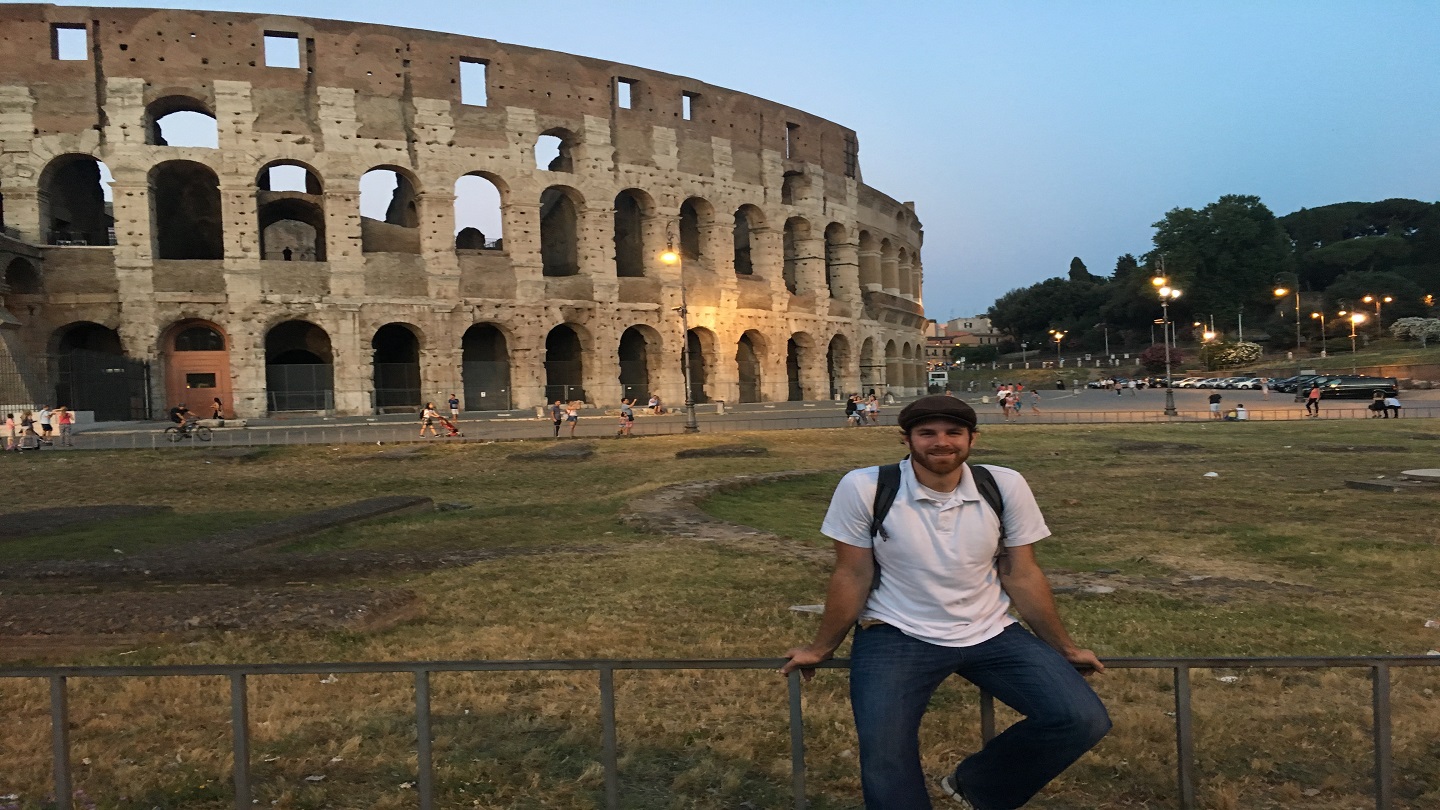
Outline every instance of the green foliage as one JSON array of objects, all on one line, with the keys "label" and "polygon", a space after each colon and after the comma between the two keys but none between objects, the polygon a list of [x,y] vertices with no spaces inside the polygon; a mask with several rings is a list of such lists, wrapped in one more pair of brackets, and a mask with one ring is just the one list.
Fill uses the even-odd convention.
[{"label": "green foliage", "polygon": [[1393,302],[1383,305],[1380,316],[1385,320],[1425,315],[1422,289],[1412,281],[1397,272],[1357,272],[1346,273],[1338,277],[1326,290],[1327,305],[1333,309],[1351,309],[1364,312],[1370,317],[1374,317],[1374,305],[1364,303],[1362,299],[1368,295],[1393,297]]},{"label": "green foliage", "polygon": [[1390,331],[1393,337],[1404,340],[1419,340],[1422,348],[1426,347],[1429,341],[1440,341],[1440,318],[1407,317],[1396,320],[1390,327]]},{"label": "green foliage", "polygon": [[975,364],[980,363],[987,363],[997,360],[999,356],[999,347],[994,345],[986,345],[982,346],[956,346],[952,348],[951,353],[952,360]]},{"label": "green foliage", "polygon": [[1255,363],[1260,359],[1263,350],[1259,344],[1247,342],[1224,343],[1217,342],[1204,345],[1200,351],[1200,360],[1207,370],[1213,370],[1243,366]]},{"label": "green foliage", "polygon": [[1082,260],[1078,256],[1072,258],[1069,268],[1069,279],[1072,281],[1087,281],[1091,282],[1100,281],[1101,279],[1089,273],[1088,269]]},{"label": "green foliage", "polygon": [[[1138,359],[1141,365],[1148,371],[1155,374],[1162,374],[1166,371],[1167,359],[1165,345],[1152,345],[1139,354]],[[1171,347],[1169,351],[1169,362],[1172,367],[1183,364],[1184,354],[1176,347]]]}]

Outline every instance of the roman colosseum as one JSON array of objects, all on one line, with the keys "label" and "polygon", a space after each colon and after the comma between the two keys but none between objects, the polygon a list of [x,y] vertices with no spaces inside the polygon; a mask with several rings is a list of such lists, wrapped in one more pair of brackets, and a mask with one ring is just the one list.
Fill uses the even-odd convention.
[{"label": "roman colosseum", "polygon": [[675,75],[585,57],[442,33],[306,18],[165,10],[0,5],[0,198],[5,236],[0,237],[0,405],[62,403],[104,419],[143,418],[179,401],[207,414],[213,398],[242,418],[290,411],[351,415],[407,410],[458,392],[467,410],[521,409],[561,398],[612,407],[624,396],[683,401],[686,373],[696,401],[818,400],[869,389],[910,396],[923,388],[920,223],[914,209],[862,183],[856,133],[797,109]]}]

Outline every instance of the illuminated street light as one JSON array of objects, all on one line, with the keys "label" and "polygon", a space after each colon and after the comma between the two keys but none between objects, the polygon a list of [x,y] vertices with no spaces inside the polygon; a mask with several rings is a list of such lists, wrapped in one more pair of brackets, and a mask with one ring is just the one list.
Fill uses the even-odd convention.
[{"label": "illuminated street light", "polygon": [[690,373],[688,353],[689,340],[688,309],[686,297],[684,266],[680,253],[675,250],[673,240],[668,240],[666,249],[660,254],[660,261],[668,266],[678,266],[680,273],[680,306],[675,310],[682,318],[682,332],[680,346],[683,384],[685,388],[685,406],[687,414],[687,420],[684,427],[685,433],[695,433],[699,431]]},{"label": "illuminated street light", "polygon": [[1367,294],[1361,300],[1368,304],[1373,303],[1375,307],[1376,315],[1375,314],[1377,337],[1378,338],[1383,336],[1383,323],[1381,317],[1381,311],[1382,303],[1392,303],[1394,299],[1390,296],[1380,296],[1372,294]]},{"label": "illuminated street light", "polygon": [[1362,323],[1366,320],[1366,316],[1361,313],[1351,313],[1349,319],[1351,326],[1351,330],[1349,335],[1352,348],[1352,375],[1357,374],[1357,370],[1355,354],[1356,350],[1356,328],[1358,324]]},{"label": "illuminated street light", "polygon": [[[1162,304],[1164,327],[1168,335],[1169,326],[1168,307],[1171,302],[1181,296],[1181,290],[1169,286],[1167,279],[1161,276],[1152,277],[1152,285],[1156,287]],[[1178,412],[1175,406],[1173,392],[1170,347],[1168,337],[1165,346],[1166,378],[1166,399],[1164,412],[1166,416],[1177,416]]]},{"label": "illuminated street light", "polygon": [[1048,332],[1055,341],[1057,354],[1057,369],[1060,365],[1061,361],[1061,342],[1067,333],[1059,330],[1052,329]]},{"label": "illuminated street light", "polygon": [[1322,349],[1321,358],[1327,357],[1326,332],[1325,316],[1319,312],[1312,312],[1310,317],[1319,321],[1320,327],[1320,333],[1322,340]]},{"label": "illuminated street light", "polygon": [[[1298,288],[1294,290],[1295,302],[1295,319],[1296,341],[1295,355],[1299,360],[1300,352],[1301,335],[1300,314],[1300,295]],[[1274,291],[1275,298],[1282,298],[1291,292],[1288,288],[1278,287]],[[1301,369],[1303,373],[1303,361],[1301,361]]]}]

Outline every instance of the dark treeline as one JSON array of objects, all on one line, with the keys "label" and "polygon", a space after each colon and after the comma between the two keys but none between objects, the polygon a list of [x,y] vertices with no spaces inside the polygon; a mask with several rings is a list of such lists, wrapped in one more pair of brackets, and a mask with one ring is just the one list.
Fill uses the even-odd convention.
[{"label": "dark treeline", "polygon": [[[1138,258],[1129,254],[1119,257],[1108,275],[1094,275],[1078,257],[1071,262],[1068,274],[1009,292],[996,301],[989,311],[993,326],[1014,341],[1044,346],[1052,329],[1064,330],[1067,350],[1101,351],[1107,330],[1112,353],[1149,345],[1161,307],[1151,279],[1162,274],[1184,293],[1169,309],[1182,339],[1191,334],[1191,323],[1213,321],[1217,330],[1232,340],[1242,317],[1247,341],[1264,336],[1272,347],[1284,348],[1295,345],[1295,289],[1301,292],[1301,333],[1306,340],[1318,339],[1322,313],[1333,335],[1342,326],[1338,310],[1357,307],[1373,317],[1374,309],[1360,302],[1363,295],[1389,296],[1394,300],[1382,307],[1383,322],[1428,314],[1426,297],[1440,290],[1440,204],[1395,198],[1373,203],[1350,202],[1300,210],[1278,219],[1256,196],[1227,195],[1199,210],[1176,207],[1155,224],[1154,248]],[[1292,291],[1277,298],[1277,287]]]}]

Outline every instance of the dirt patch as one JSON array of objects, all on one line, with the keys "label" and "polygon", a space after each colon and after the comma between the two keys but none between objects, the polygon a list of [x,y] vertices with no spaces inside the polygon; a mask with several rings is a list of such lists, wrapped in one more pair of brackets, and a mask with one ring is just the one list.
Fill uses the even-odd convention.
[{"label": "dirt patch", "polygon": [[1188,443],[1144,441],[1130,441],[1110,443],[1117,452],[1128,453],[1174,452],[1184,452],[1205,450],[1202,446]]},{"label": "dirt patch", "polygon": [[510,454],[507,459],[514,461],[578,461],[588,459],[594,455],[594,445],[587,443],[570,443],[566,442],[541,451]]},{"label": "dirt patch", "polygon": [[1350,445],[1328,444],[1311,445],[1308,449],[1318,452],[1341,453],[1350,453],[1354,452],[1369,453],[1408,452],[1408,448],[1396,445]]},{"label": "dirt patch", "polygon": [[172,511],[170,506],[115,505],[100,505],[96,506],[79,506],[57,507],[0,515],[0,541],[15,539],[52,532],[80,524],[151,515]]},{"label": "dirt patch", "polygon": [[768,455],[768,448],[756,445],[732,444],[700,448],[692,448],[679,451],[674,454],[677,459],[729,457],[743,457]]}]

